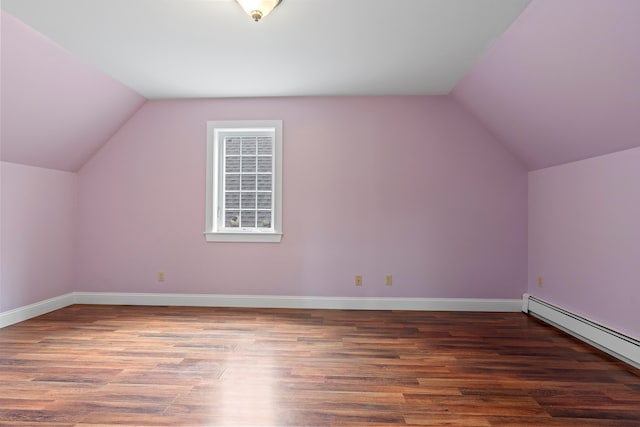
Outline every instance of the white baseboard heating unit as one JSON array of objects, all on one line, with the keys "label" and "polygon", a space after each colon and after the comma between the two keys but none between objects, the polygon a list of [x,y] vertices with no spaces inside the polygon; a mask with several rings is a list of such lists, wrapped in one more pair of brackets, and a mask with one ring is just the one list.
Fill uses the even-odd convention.
[{"label": "white baseboard heating unit", "polygon": [[528,294],[524,294],[522,311],[556,327],[581,340],[631,365],[640,369],[640,341],[634,338],[618,332],[557,306]]}]

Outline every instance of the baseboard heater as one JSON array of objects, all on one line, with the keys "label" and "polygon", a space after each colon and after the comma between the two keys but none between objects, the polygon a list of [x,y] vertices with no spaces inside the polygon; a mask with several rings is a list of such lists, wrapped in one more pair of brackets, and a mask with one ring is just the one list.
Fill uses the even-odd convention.
[{"label": "baseboard heater", "polygon": [[581,340],[631,365],[640,369],[640,341],[632,337],[623,334],[540,299],[524,293],[522,311],[556,327]]}]

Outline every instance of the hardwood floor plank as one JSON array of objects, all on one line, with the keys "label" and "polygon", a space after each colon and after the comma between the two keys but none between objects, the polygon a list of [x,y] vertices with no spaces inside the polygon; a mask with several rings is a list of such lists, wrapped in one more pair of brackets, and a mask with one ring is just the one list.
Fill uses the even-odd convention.
[{"label": "hardwood floor plank", "polygon": [[522,313],[409,312],[180,307],[89,306],[75,305],[0,330],[0,426],[88,426],[263,425],[361,426],[373,425],[490,426],[640,426],[640,372]]},{"label": "hardwood floor plank", "polygon": [[414,425],[436,427],[449,427],[454,426],[477,427],[487,427],[493,426],[486,416],[465,415],[449,413],[430,413],[432,414],[409,415],[405,416],[405,422],[409,425]]}]

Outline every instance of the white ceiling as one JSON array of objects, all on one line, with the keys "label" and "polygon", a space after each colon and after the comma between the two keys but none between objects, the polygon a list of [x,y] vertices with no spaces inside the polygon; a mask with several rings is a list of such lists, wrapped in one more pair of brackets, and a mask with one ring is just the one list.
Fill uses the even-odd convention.
[{"label": "white ceiling", "polygon": [[530,0],[283,0],[280,6],[260,22],[255,24],[233,0],[3,0],[0,7],[64,48],[150,99],[208,97],[360,95],[433,95],[449,93],[486,49],[522,12]]}]

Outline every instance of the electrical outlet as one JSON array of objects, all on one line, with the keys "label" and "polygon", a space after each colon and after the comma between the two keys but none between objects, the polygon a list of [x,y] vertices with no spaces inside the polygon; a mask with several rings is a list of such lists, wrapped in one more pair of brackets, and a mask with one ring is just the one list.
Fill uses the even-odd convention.
[{"label": "electrical outlet", "polygon": [[355,278],[355,286],[362,286],[363,284],[363,277],[360,275],[356,275]]},{"label": "electrical outlet", "polygon": [[539,288],[543,288],[544,287],[544,283],[543,278],[542,276],[538,276],[537,280],[538,286]]},{"label": "electrical outlet", "polygon": [[388,286],[392,286],[392,275],[386,275],[385,281],[385,285]]},{"label": "electrical outlet", "polygon": [[158,272],[157,277],[157,281],[160,282],[164,282],[165,280],[165,273],[163,272]]}]

